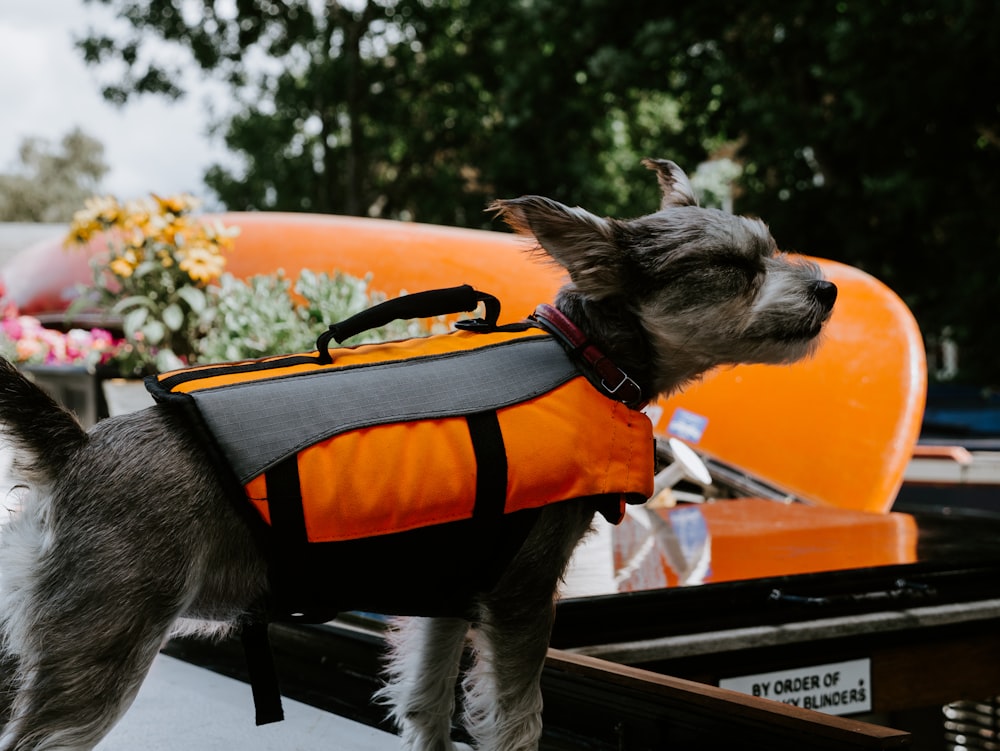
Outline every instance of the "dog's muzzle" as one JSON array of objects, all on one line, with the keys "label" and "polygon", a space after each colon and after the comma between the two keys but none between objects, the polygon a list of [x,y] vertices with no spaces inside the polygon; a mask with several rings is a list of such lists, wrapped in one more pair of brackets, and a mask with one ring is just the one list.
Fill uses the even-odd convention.
[{"label": "dog's muzzle", "polygon": [[835,284],[826,280],[818,280],[811,283],[811,290],[814,297],[826,312],[828,315],[832,310],[838,295],[838,289]]}]

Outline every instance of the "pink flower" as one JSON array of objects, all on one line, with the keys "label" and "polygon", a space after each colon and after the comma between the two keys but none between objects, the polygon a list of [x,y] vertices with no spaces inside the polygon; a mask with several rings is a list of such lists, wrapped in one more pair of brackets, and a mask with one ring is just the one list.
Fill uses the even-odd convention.
[{"label": "pink flower", "polygon": [[4,318],[2,324],[3,332],[10,338],[15,341],[21,338],[23,331],[21,324],[17,318]]},{"label": "pink flower", "polygon": [[15,306],[9,304],[3,309],[0,321],[0,337],[9,340],[14,349],[12,354],[19,362],[42,363],[50,365],[87,365],[104,364],[112,360],[126,348],[125,340],[116,338],[106,329],[72,329],[67,333],[45,328],[37,318],[19,315]]}]

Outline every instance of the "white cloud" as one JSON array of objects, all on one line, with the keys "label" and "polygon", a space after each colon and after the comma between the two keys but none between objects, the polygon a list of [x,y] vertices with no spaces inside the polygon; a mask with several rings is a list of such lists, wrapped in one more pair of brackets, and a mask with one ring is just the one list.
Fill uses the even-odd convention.
[{"label": "white cloud", "polygon": [[178,103],[146,96],[118,109],[102,100],[98,72],[85,65],[72,39],[84,36],[90,27],[112,22],[106,8],[96,3],[84,4],[82,0],[44,0],[40,2],[0,0],[0,71],[0,100],[3,104],[3,115],[0,119],[0,171],[9,170],[16,161],[18,147],[25,137],[37,136],[56,142],[77,125],[104,144],[106,158],[111,168],[103,183],[103,189],[124,199],[140,196],[152,191],[166,193],[186,191],[208,198],[201,176],[210,164],[231,159],[221,143],[211,141],[206,133],[208,121],[206,98],[213,89],[206,84],[194,86],[194,92]]}]

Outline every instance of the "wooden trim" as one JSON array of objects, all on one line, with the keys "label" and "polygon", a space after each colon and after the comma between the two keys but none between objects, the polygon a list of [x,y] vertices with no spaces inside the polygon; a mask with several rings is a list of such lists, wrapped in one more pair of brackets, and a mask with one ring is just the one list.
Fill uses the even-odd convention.
[{"label": "wooden trim", "polygon": [[909,747],[912,741],[909,733],[856,720],[825,714],[691,681],[550,648],[547,661],[548,671],[560,671],[576,678],[614,685],[629,697],[654,702],[666,716],[679,711],[688,714],[691,723],[705,722],[705,732],[730,732],[734,748],[739,747],[744,733],[767,734],[773,739],[773,748],[888,749]]}]

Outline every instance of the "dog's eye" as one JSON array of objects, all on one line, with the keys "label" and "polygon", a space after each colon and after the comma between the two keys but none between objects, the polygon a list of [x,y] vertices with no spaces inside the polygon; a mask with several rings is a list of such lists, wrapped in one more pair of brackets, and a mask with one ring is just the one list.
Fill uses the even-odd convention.
[{"label": "dog's eye", "polygon": [[763,269],[760,265],[748,258],[740,256],[736,256],[726,259],[720,270],[720,276],[724,279],[732,294],[736,295],[752,293],[759,285]]},{"label": "dog's eye", "polygon": [[757,281],[759,277],[758,273],[754,270],[743,266],[730,267],[730,278],[732,281],[734,294],[749,294],[758,286]]},{"label": "dog's eye", "polygon": [[673,284],[682,284],[691,295],[692,299],[698,299],[704,301],[715,301],[752,295],[759,286],[759,272],[750,264],[739,262],[735,263],[726,261],[703,266],[684,269],[683,273],[674,275]]},{"label": "dog's eye", "polygon": [[655,284],[651,284],[647,291],[654,295],[664,288],[675,289],[682,286],[693,300],[708,301],[753,295],[760,286],[764,271],[763,263],[756,259],[734,253],[717,252],[698,255],[693,253],[678,259],[658,270],[657,274],[646,278],[647,282],[655,279]]}]

